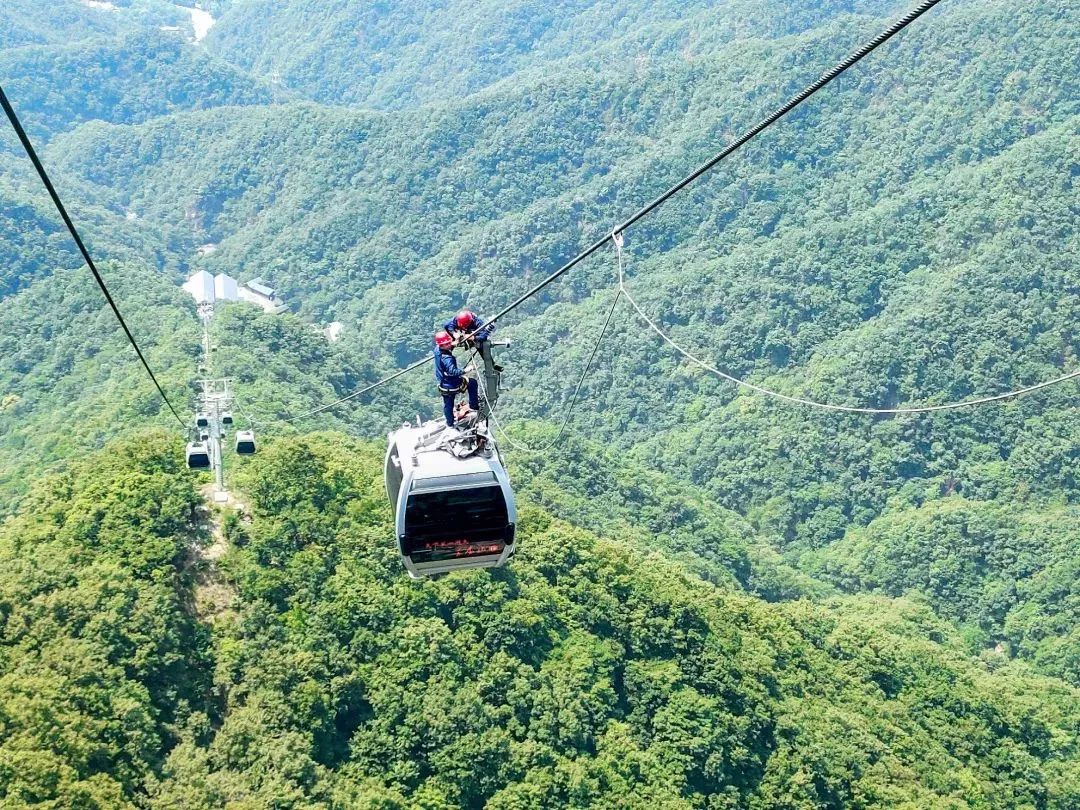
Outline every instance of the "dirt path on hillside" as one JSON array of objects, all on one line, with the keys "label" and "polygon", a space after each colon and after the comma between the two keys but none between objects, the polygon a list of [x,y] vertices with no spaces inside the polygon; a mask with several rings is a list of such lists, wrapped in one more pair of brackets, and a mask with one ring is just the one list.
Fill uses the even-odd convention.
[{"label": "dirt path on hillside", "polygon": [[235,588],[228,580],[220,569],[218,563],[228,550],[228,543],[223,530],[223,519],[228,512],[234,512],[241,516],[250,515],[250,507],[243,498],[229,491],[226,501],[220,502],[215,500],[215,486],[207,483],[200,491],[206,505],[199,510],[204,532],[212,541],[207,545],[196,544],[191,550],[190,568],[194,570],[195,586],[194,592],[195,612],[200,620],[212,623],[229,614],[238,597]]}]

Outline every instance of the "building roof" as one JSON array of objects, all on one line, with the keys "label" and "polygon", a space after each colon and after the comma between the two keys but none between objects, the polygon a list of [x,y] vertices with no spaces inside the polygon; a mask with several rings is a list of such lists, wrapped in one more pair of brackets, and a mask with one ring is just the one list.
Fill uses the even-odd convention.
[{"label": "building roof", "polygon": [[249,289],[268,298],[272,298],[275,293],[274,289],[261,283],[253,281],[249,281],[246,285]]},{"label": "building roof", "polygon": [[214,277],[204,270],[200,270],[192,275],[182,286],[198,303],[213,303],[215,299],[215,286]]},{"label": "building roof", "polygon": [[231,301],[239,300],[237,281],[233,278],[223,273],[220,273],[214,277],[215,291],[215,295],[218,300]]}]

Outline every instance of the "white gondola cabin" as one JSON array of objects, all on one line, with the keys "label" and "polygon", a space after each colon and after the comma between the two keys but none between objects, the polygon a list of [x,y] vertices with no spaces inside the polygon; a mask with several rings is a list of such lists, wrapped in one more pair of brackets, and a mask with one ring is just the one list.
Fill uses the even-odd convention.
[{"label": "white gondola cabin", "polygon": [[250,455],[256,453],[255,435],[253,431],[248,430],[246,431],[237,431],[235,438],[235,453],[242,455]]},{"label": "white gondola cabin", "polygon": [[196,415],[196,426],[199,428],[207,428],[209,425],[209,414],[202,412],[198,412]]},{"label": "white gondola cabin", "polygon": [[226,411],[221,414],[221,421],[222,425],[228,426],[232,426],[234,423],[234,419],[233,415],[230,411]]},{"label": "white gondola cabin", "polygon": [[196,469],[206,469],[211,467],[211,461],[209,448],[204,442],[190,442],[187,446],[186,454],[187,464],[189,468]]},{"label": "white gondola cabin", "polygon": [[389,435],[389,445],[385,461],[385,478],[388,497],[395,512],[397,542],[404,566],[414,579],[466,569],[500,567],[508,562],[515,550],[516,508],[508,476],[502,464],[497,448],[482,428],[464,440],[473,444],[464,452],[461,441],[450,442],[461,435],[447,430],[441,422],[429,422],[420,426],[407,425]]}]

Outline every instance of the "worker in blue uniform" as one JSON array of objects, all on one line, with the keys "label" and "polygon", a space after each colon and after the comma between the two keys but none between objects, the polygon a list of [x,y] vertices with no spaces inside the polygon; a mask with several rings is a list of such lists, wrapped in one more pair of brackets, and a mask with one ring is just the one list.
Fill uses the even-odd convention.
[{"label": "worker in blue uniform", "polygon": [[469,406],[473,411],[479,411],[478,390],[478,383],[476,379],[466,379],[458,366],[453,350],[456,344],[453,336],[447,330],[441,330],[435,334],[434,343],[435,378],[440,393],[443,398],[445,420],[448,427],[453,427],[455,423],[454,407],[457,394],[467,390]]},{"label": "worker in blue uniform", "polygon": [[489,338],[491,333],[496,328],[494,323],[488,324],[481,320],[472,311],[464,310],[445,323],[443,328],[450,336],[454,338],[457,345],[473,345],[477,348],[483,350],[483,345]]},{"label": "worker in blue uniform", "polygon": [[498,390],[498,374],[502,371],[502,367],[495,363],[491,351],[490,337],[496,326],[494,322],[484,322],[469,310],[463,310],[444,324],[444,329],[454,340],[454,345],[475,348],[481,359],[484,370],[486,388],[489,392]]}]

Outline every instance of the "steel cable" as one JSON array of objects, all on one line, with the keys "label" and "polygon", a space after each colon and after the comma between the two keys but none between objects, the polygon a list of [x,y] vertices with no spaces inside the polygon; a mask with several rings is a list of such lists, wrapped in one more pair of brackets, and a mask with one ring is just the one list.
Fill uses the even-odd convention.
[{"label": "steel cable", "polygon": [[982,405],[1018,397],[1060,384],[1080,377],[1080,369],[1041,383],[1000,394],[943,404],[897,408],[873,408],[832,404],[781,393],[738,378],[701,359],[683,347],[662,330],[644,311],[626,288],[621,239],[617,239],[619,278],[618,289],[642,320],[664,341],[680,354],[699,367],[729,382],[762,395],[792,404],[836,412],[876,415],[894,415],[917,414],[954,410]]},{"label": "steel cable", "polygon": [[[585,249],[487,320],[486,324],[494,324],[603,247],[617,235],[628,229],[713,168],[723,160],[793,110],[882,45],[886,43],[943,0],[926,0],[904,15],[824,74],[688,175],[636,212],[606,235]],[[356,392],[308,412],[282,421],[290,422],[321,413],[382,386],[430,362],[433,356],[428,356]]]},{"label": "steel cable", "polygon": [[491,420],[500,434],[515,448],[524,452],[535,453],[544,452],[553,447],[563,436],[573,413],[582,387],[598,351],[606,335],[619,301],[624,294],[621,289],[616,291],[601,331],[595,343],[573,393],[565,408],[564,416],[558,432],[554,438],[541,447],[533,448],[518,443],[508,435],[494,414],[494,408],[491,404],[482,382],[478,381],[481,393],[488,405],[488,409]]},{"label": "steel cable", "polygon": [[34,166],[40,178],[90,270],[101,291],[163,401],[184,430],[188,430],[188,424],[181,418],[162,387],[133,335],[58,194],[35,149],[2,87],[0,87],[0,102],[23,147]]}]

